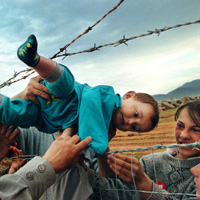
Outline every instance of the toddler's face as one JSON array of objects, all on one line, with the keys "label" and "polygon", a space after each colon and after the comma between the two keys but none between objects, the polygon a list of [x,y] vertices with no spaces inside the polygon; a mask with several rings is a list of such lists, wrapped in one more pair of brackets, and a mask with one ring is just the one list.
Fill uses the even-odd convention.
[{"label": "toddler's face", "polygon": [[122,97],[122,106],[119,108],[117,110],[113,115],[112,119],[112,123],[120,130],[124,131],[128,131],[143,132],[148,131],[151,129],[152,125],[151,119],[154,114],[154,113],[153,109],[151,105],[146,103],[143,103],[137,100],[133,97],[129,97],[131,98],[127,98],[123,99]]}]

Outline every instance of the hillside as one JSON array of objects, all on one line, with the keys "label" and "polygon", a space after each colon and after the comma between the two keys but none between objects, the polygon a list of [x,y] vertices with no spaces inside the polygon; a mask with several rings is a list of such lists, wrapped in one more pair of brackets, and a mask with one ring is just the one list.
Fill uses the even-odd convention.
[{"label": "hillside", "polygon": [[174,98],[179,98],[187,96],[200,95],[200,79],[195,79],[197,80],[194,80],[190,82],[188,82],[179,87],[174,90],[173,90],[166,94],[161,94],[153,95],[154,98],[158,101],[168,100]]}]

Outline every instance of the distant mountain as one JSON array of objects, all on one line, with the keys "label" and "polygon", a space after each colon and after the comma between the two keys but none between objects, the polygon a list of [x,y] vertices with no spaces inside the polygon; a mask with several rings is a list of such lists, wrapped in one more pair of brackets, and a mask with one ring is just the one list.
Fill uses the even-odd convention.
[{"label": "distant mountain", "polygon": [[169,100],[173,98],[179,98],[187,96],[200,95],[200,79],[195,79],[197,80],[194,80],[190,82],[188,82],[184,84],[180,87],[176,88],[178,89],[173,90],[170,92],[166,94],[161,94],[153,95],[153,96],[158,102],[160,101]]}]

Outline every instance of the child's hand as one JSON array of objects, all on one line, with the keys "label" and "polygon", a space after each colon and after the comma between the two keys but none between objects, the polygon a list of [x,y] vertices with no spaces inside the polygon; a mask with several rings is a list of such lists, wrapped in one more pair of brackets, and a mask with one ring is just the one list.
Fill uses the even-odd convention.
[{"label": "child's hand", "polygon": [[[27,160],[23,159],[19,159],[21,158],[14,160],[12,160],[11,166],[8,173],[11,174],[15,173],[25,162]],[[10,149],[12,152],[11,156],[13,157],[17,157],[21,155],[23,155],[22,150],[20,150],[13,146],[11,146]]]},{"label": "child's hand", "polygon": [[[121,178],[125,181],[134,184],[132,185],[136,185],[136,188],[139,190],[148,191],[152,191],[153,189],[153,183],[152,181],[146,174],[143,170],[143,169],[140,163],[136,158],[118,154],[114,154],[116,155],[114,156],[110,154],[109,153],[107,162],[109,163],[112,170]],[[150,193],[146,193],[141,193],[141,194],[146,200],[150,195]]]},{"label": "child's hand", "polygon": [[[121,178],[125,181],[133,184],[136,183],[137,187],[138,188],[139,188],[144,185],[148,183],[150,183],[150,185],[152,185],[152,181],[149,178],[144,172],[142,167],[140,163],[136,158],[118,154],[114,154],[116,155],[114,156],[110,154],[106,157],[108,158],[107,161],[110,166],[111,169]],[[143,189],[145,188],[140,188]]]},{"label": "child's hand", "polygon": [[18,130],[14,130],[17,128],[13,126],[10,126],[3,124],[0,123],[0,161],[6,156],[10,148],[10,145],[14,142],[16,138],[19,135],[20,131]]}]

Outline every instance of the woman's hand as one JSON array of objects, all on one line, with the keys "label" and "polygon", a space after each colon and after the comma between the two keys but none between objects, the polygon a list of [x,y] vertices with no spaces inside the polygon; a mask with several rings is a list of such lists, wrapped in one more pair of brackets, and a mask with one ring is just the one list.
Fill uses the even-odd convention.
[{"label": "woman's hand", "polygon": [[49,94],[51,94],[50,93],[47,89],[45,85],[38,83],[43,79],[39,76],[37,76],[32,78],[31,78],[27,86],[22,92],[11,98],[12,100],[17,98],[21,98],[23,100],[29,100],[33,101],[36,105],[40,106],[40,104],[36,96],[39,96],[48,100],[52,99],[51,98]]},{"label": "woman's hand", "polygon": [[10,126],[0,123],[0,161],[6,156],[9,150],[11,145],[15,140],[19,134],[21,132],[18,130],[14,130],[17,128],[13,126]]}]

